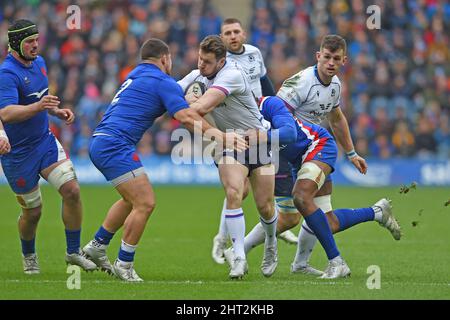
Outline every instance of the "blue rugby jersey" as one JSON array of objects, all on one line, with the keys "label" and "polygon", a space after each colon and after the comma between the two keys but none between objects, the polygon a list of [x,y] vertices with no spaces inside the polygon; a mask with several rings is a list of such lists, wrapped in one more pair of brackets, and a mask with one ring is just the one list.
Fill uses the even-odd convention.
[{"label": "blue rugby jersey", "polygon": [[190,107],[184,98],[184,94],[180,86],[169,76],[160,70],[157,66],[147,63],[141,63],[130,73],[125,81],[120,88],[107,110],[103,118],[95,130],[94,135],[104,134],[124,139],[130,143],[136,145],[146,130],[151,127],[155,120],[167,111],[172,116],[177,112],[181,110]]},{"label": "blue rugby jersey", "polygon": [[[5,60],[0,66],[0,109],[10,105],[21,105],[25,106],[40,101],[42,97],[48,94],[48,85],[47,70],[45,62],[43,58],[39,56],[33,61],[30,66],[25,66],[11,55],[13,54],[8,54]],[[11,151],[10,155],[20,154],[26,152],[30,152],[36,144],[49,134],[48,114],[45,110],[38,113],[30,119],[16,123],[3,123],[11,144]]]}]

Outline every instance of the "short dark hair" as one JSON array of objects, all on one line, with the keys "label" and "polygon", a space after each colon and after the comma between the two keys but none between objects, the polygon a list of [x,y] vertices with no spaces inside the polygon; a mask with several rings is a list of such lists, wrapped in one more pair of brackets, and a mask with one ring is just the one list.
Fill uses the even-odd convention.
[{"label": "short dark hair", "polygon": [[216,58],[216,60],[220,60],[222,58],[226,57],[227,50],[225,45],[221,39],[220,36],[214,35],[210,35],[206,37],[205,37],[200,44],[200,48],[203,52],[208,53],[214,53]]},{"label": "short dark hair", "polygon": [[242,28],[242,24],[240,20],[236,18],[227,18],[223,21],[222,26],[224,25],[238,23]]},{"label": "short dark hair", "polygon": [[169,54],[169,48],[167,44],[163,41],[159,39],[153,38],[146,40],[145,43],[142,45],[141,50],[141,59],[144,60],[154,58],[161,58],[161,56]]},{"label": "short dark hair", "polygon": [[346,52],[347,46],[344,38],[338,35],[326,35],[322,40],[320,48],[321,51],[324,47],[325,48],[329,50],[333,53],[340,49],[343,49],[344,55]]}]

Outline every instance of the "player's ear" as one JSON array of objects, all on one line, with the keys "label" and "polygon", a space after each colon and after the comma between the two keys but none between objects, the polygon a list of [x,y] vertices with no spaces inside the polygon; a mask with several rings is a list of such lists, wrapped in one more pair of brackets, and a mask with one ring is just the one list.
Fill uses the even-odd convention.
[{"label": "player's ear", "polygon": [[223,67],[224,63],[225,65],[226,57],[221,58],[218,62],[219,66],[222,67]]},{"label": "player's ear", "polygon": [[344,55],[342,65],[345,65],[347,61],[347,57],[348,56]]},{"label": "player's ear", "polygon": [[316,60],[319,61],[321,53],[322,52],[318,51],[316,53]]}]

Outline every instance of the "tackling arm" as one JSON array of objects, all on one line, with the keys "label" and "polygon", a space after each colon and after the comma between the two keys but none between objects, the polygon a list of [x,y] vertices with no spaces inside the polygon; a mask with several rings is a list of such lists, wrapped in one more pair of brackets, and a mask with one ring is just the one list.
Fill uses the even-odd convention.
[{"label": "tackling arm", "polygon": [[195,110],[202,116],[210,112],[222,102],[226,99],[226,94],[222,90],[212,87],[207,90],[204,95],[202,95],[199,99],[189,105]]}]

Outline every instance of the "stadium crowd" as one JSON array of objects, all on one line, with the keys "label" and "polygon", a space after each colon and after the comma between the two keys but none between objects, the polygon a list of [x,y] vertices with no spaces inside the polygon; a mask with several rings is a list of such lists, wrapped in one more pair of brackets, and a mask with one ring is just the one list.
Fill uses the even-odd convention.
[{"label": "stadium crowd", "polygon": [[[352,135],[358,152],[364,157],[387,158],[398,157],[443,158],[450,158],[450,5],[447,1],[434,0],[386,1],[344,0],[329,1],[321,0],[254,0],[249,25],[248,41],[262,50],[270,77],[277,90],[284,79],[315,62],[315,54],[322,36],[329,33],[339,34],[347,40],[349,60],[340,77],[343,85],[341,106],[349,120]],[[56,1],[20,0],[0,2],[0,62],[7,53],[7,29],[11,21],[24,17],[39,23],[41,53],[47,61],[50,92],[61,98],[61,107],[72,108],[78,116],[75,125],[67,126],[53,118],[51,128],[71,156],[88,157],[88,143],[94,128],[126,75],[136,65],[140,46],[147,37],[157,37],[170,44],[174,65],[172,74],[177,80],[196,67],[198,44],[205,35],[219,33],[222,18],[208,0],[146,0],[76,1],[81,10],[81,29],[68,30],[66,24],[68,6],[72,4],[70,0]],[[171,132],[180,125],[176,121],[164,116],[144,136],[139,144],[141,155],[169,154],[173,143],[170,139]],[[381,29],[368,30],[366,8],[373,3],[381,8]]]}]

